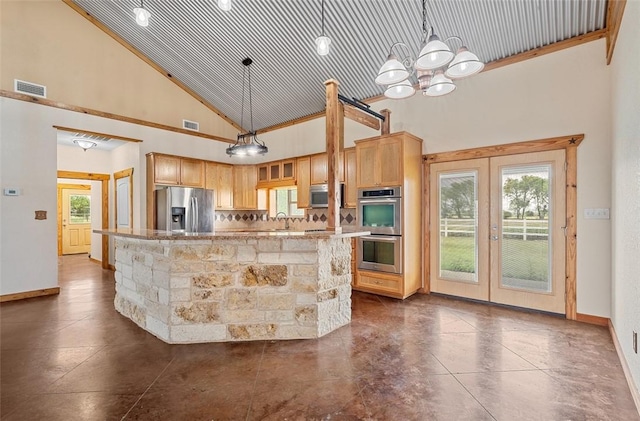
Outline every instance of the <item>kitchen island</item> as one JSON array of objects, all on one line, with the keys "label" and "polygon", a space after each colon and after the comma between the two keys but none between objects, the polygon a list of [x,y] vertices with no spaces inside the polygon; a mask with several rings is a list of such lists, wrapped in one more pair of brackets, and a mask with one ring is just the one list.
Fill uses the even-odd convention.
[{"label": "kitchen island", "polygon": [[184,343],[317,338],[349,323],[351,319],[351,237],[369,234],[365,232],[303,231],[253,231],[249,230],[217,231],[213,233],[178,233],[166,231],[120,229],[116,230],[97,230],[93,232],[115,237],[116,296],[114,301],[116,310],[167,343]]}]

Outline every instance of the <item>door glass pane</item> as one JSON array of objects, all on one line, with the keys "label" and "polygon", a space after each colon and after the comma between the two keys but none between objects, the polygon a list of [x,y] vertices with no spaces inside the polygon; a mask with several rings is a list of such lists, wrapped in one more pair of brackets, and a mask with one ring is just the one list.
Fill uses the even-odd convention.
[{"label": "door glass pane", "polygon": [[478,251],[477,178],[477,171],[466,171],[468,172],[440,174],[438,182],[440,210],[439,219],[440,234],[439,249],[439,277],[443,279],[478,283]]},{"label": "door glass pane", "polygon": [[90,206],[90,195],[69,195],[69,205],[70,213],[69,222],[72,224],[85,224],[90,223],[91,219]]},{"label": "door glass pane", "polygon": [[550,187],[551,166],[547,164],[502,168],[502,256],[501,285],[505,287],[543,292],[551,292],[551,265],[550,228],[549,219],[551,214]]}]

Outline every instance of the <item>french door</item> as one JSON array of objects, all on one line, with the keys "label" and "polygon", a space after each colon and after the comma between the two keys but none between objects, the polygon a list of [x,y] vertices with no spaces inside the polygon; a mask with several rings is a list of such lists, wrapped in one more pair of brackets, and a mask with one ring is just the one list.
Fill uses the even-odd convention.
[{"label": "french door", "polygon": [[565,191],[564,150],[431,164],[430,172],[430,291],[563,314],[565,313]]}]

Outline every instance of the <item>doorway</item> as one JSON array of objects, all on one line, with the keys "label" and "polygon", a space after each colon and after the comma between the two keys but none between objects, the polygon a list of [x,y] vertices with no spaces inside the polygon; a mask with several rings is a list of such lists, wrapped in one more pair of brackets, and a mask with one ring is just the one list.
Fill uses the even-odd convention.
[{"label": "doorway", "polygon": [[436,163],[430,165],[430,256],[430,291],[556,313],[565,314],[565,266],[566,198],[565,149],[550,151]]},{"label": "doorway", "polygon": [[[109,200],[108,181],[111,179],[109,174],[88,173],[80,172],[57,170],[57,179],[68,179],[90,181],[101,181],[101,202],[99,206],[101,206],[101,229],[108,229],[109,225]],[[102,235],[102,269],[109,269],[109,259],[108,236]],[[58,241],[58,255],[62,254],[61,247],[61,236],[59,228]],[[58,197],[59,211],[57,213],[62,214],[60,207],[62,202],[60,195]],[[59,216],[58,224],[61,226],[63,222]],[[98,204],[93,205],[98,207]]]}]

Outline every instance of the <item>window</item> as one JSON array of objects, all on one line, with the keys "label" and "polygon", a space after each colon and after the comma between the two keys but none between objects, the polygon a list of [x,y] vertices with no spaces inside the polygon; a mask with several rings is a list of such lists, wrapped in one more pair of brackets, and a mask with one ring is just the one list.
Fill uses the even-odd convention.
[{"label": "window", "polygon": [[284,188],[272,189],[270,196],[272,206],[270,206],[273,215],[282,212],[287,216],[298,217],[304,217],[305,214],[304,209],[297,209],[297,187],[286,187]]}]

